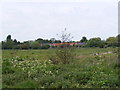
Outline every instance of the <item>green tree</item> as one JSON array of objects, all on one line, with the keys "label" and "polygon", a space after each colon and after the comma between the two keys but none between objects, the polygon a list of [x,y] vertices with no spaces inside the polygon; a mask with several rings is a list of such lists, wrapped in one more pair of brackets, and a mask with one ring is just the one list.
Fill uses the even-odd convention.
[{"label": "green tree", "polygon": [[3,45],[4,49],[12,49],[14,47],[14,43],[12,39],[11,40],[11,35],[8,35],[6,39],[6,42],[3,44],[4,46]]},{"label": "green tree", "polygon": [[118,39],[115,37],[110,37],[108,38],[107,38],[106,42],[109,47],[113,47],[117,46],[118,42]]},{"label": "green tree", "polygon": [[11,40],[10,40],[6,42],[6,49],[12,49],[14,46],[14,42]]},{"label": "green tree", "polygon": [[36,41],[40,43],[43,43],[45,41],[41,38],[38,38]]},{"label": "green tree", "polygon": [[6,39],[7,41],[12,40],[11,37],[11,35],[8,35]]},{"label": "green tree", "polygon": [[24,42],[20,44],[20,48],[23,49],[31,49],[31,45],[33,41],[24,41]]},{"label": "green tree", "polygon": [[82,42],[87,42],[88,41],[86,37],[81,37],[83,38],[79,41]]},{"label": "green tree", "polygon": [[101,40],[99,43],[99,47],[101,48],[105,48],[106,46],[106,41],[105,40]]},{"label": "green tree", "polygon": [[29,43],[24,43],[20,45],[20,48],[23,49],[30,49],[30,47]]},{"label": "green tree", "polygon": [[33,43],[32,41],[31,48],[34,49],[40,49],[40,45],[39,42],[35,41]]},{"label": "green tree", "polygon": [[101,38],[97,37],[98,38],[91,38],[87,43],[88,46],[91,47],[99,47],[99,46],[101,42]]},{"label": "green tree", "polygon": [[16,39],[13,40],[13,41],[16,46],[18,43]]},{"label": "green tree", "polygon": [[6,42],[2,41],[2,49],[6,49]]}]

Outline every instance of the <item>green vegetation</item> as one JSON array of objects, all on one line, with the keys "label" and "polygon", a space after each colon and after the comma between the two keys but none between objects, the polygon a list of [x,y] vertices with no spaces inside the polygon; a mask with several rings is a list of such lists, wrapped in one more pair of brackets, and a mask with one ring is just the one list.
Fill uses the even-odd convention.
[{"label": "green vegetation", "polygon": [[53,38],[49,40],[47,39],[45,40],[41,38],[37,38],[39,39],[33,41],[31,40],[26,41],[22,42],[18,41],[15,39],[13,40],[11,37],[11,35],[8,35],[5,41],[2,41],[2,49],[46,49],[50,48],[49,44],[47,43],[58,43],[62,42],[59,40],[55,40],[53,41],[54,38]]},{"label": "green vegetation", "polygon": [[3,76],[2,80],[3,88],[120,88],[120,80],[119,78],[120,76],[118,72],[119,69],[116,66],[118,58],[117,52],[117,48],[77,48],[75,51],[75,58],[73,58],[69,64],[65,64],[61,63],[59,64],[55,64],[47,57],[50,55],[55,55],[56,51],[56,49],[29,50],[3,50],[3,61],[2,66],[3,64],[2,72]]},{"label": "green vegetation", "polygon": [[65,48],[60,48],[56,49],[56,50],[54,55],[50,55],[49,54],[48,59],[52,61],[53,64],[68,64],[73,60],[75,59],[75,52],[74,54],[75,48],[69,47]]},{"label": "green vegetation", "polygon": [[[57,40],[54,38],[49,39],[51,40],[39,38],[36,40],[30,41],[30,40],[22,42],[20,42],[15,39],[13,40],[11,37],[11,35],[8,35],[6,39],[6,40],[1,42],[2,44],[2,49],[49,49],[50,47],[51,42],[52,43],[55,43],[68,42],[68,43],[75,42],[83,44],[84,45],[77,44],[79,45],[75,45],[75,47],[98,47],[102,48],[111,47],[118,47],[119,43],[118,45],[119,38],[118,40],[119,36],[119,35],[115,37],[110,37],[105,40],[101,40],[101,38],[99,37],[92,38],[88,40],[87,39],[85,36],[83,37],[82,38],[80,41],[71,41],[71,37],[72,38],[70,35],[72,34],[66,33],[62,33],[61,37],[60,35],[61,40]],[[56,46],[51,46],[51,47],[55,47]]]}]

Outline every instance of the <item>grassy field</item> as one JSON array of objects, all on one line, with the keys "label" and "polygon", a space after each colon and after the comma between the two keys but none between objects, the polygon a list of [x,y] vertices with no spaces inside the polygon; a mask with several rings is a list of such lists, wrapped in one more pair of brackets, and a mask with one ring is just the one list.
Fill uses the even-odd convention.
[{"label": "grassy field", "polygon": [[110,87],[116,88],[120,88],[118,74],[118,70],[115,66],[117,62],[118,59],[116,51],[117,51],[117,48],[78,48],[80,49],[76,49],[75,54],[76,52],[76,56],[74,60],[72,60],[70,64],[59,64],[55,65],[49,60],[48,55],[54,54],[55,53],[55,49],[40,50],[3,50],[3,54],[2,58],[3,58],[2,78],[3,88],[112,88]]}]

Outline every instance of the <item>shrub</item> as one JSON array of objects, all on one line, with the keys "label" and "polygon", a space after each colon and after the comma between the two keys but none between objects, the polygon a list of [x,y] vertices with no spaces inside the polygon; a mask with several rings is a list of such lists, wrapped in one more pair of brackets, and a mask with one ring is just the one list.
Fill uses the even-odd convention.
[{"label": "shrub", "polygon": [[73,60],[75,56],[74,51],[75,49],[72,47],[66,47],[64,48],[58,48],[55,53],[55,55],[52,55],[48,57],[50,61],[51,60],[53,63],[54,64],[60,64],[60,63],[64,64],[68,64],[72,61],[70,60]]},{"label": "shrub", "polygon": [[61,62],[61,63],[65,64],[69,64],[70,62],[74,57],[73,52],[73,48],[60,48],[62,49],[58,49],[56,52],[56,55]]}]

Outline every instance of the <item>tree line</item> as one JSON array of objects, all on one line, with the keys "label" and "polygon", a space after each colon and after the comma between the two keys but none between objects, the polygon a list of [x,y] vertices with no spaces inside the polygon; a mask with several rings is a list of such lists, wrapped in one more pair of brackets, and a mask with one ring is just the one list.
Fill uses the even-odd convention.
[{"label": "tree line", "polygon": [[13,40],[11,37],[11,35],[8,35],[5,41],[2,41],[2,49],[47,49],[51,46],[48,45],[48,43],[54,43],[52,42],[56,43],[60,43],[61,41],[60,40],[56,40],[53,38],[49,39],[51,40],[45,39],[47,40],[40,38],[36,39],[38,40],[30,41],[26,41],[22,42],[18,41],[15,39]]},{"label": "tree line", "polygon": [[[7,40],[2,41],[0,45],[3,45],[1,46],[3,50],[4,49],[46,49],[50,48],[49,42],[50,43],[60,43],[62,42],[61,40],[57,40],[54,38],[49,39],[51,40],[39,38],[33,41],[26,41],[22,42],[15,40],[17,39],[13,39],[12,40],[11,35],[8,35],[6,39]],[[86,37],[81,37],[83,38],[79,41],[77,41],[77,42],[84,43],[86,44],[79,46],[80,47],[98,47],[102,48],[111,47],[118,47],[120,45],[119,43],[120,39],[120,35],[119,35],[115,37],[110,37],[105,40],[103,40],[99,37],[92,38],[88,40]],[[72,42],[76,42],[76,41],[69,41],[68,43]],[[78,46],[77,44],[76,47],[78,47]]]}]

